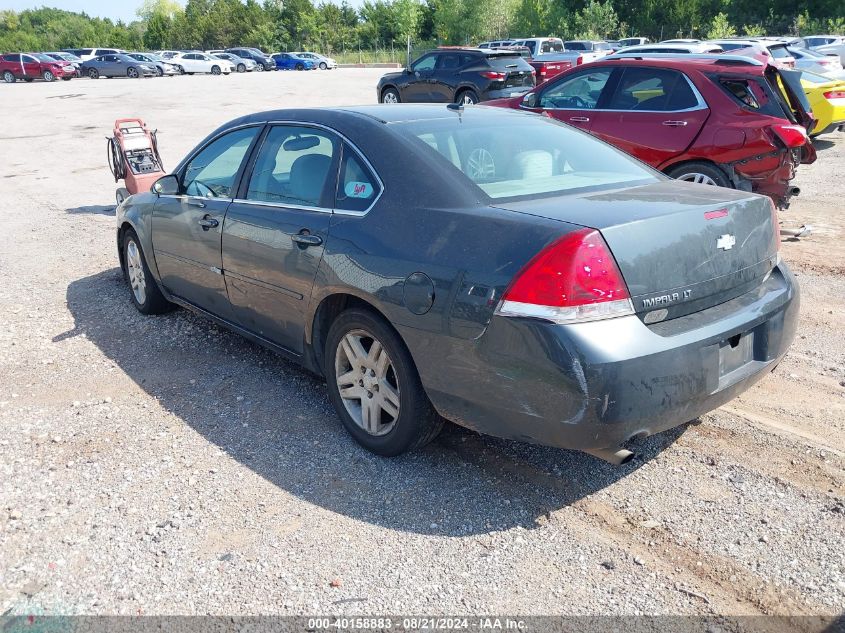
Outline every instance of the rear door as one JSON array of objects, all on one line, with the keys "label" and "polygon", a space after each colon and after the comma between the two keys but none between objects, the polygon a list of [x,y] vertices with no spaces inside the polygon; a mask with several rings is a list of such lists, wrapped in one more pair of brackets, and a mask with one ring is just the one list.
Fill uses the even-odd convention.
[{"label": "rear door", "polygon": [[438,55],[430,89],[431,100],[435,102],[448,103],[454,101],[456,89],[463,79],[463,70],[473,62],[481,62],[482,58],[476,55],[456,51],[443,53]]},{"label": "rear door", "polygon": [[597,136],[654,167],[658,167],[671,159],[684,153],[691,145],[702,129],[709,115],[707,104],[684,73],[674,70],[646,67],[623,67],[618,70],[618,77],[614,78],[613,88],[605,97],[594,114],[590,132]]},{"label": "rear door", "polygon": [[280,124],[269,127],[238,194],[228,211],[223,229],[222,254],[224,275],[236,322],[250,331],[297,354],[302,354],[305,314],[316,272],[322,257],[330,223],[342,143],[336,135],[326,130],[305,125]]},{"label": "rear door", "polygon": [[544,112],[553,118],[587,131],[591,128],[596,109],[613,72],[612,66],[596,69],[586,69],[566,75],[546,86],[539,92],[537,101],[538,107],[530,110],[537,112]]}]

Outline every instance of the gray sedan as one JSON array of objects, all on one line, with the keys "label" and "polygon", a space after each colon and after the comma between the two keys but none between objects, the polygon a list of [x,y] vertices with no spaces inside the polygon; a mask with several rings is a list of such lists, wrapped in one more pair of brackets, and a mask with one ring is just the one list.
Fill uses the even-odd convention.
[{"label": "gray sedan", "polygon": [[101,77],[122,77],[135,78],[153,76],[158,74],[155,65],[151,63],[137,60],[125,54],[106,54],[84,62],[81,69],[83,74],[93,79]]},{"label": "gray sedan", "polygon": [[798,286],[779,254],[776,212],[767,198],[746,192],[671,180],[592,136],[541,116],[499,109],[448,105],[283,110],[244,116],[215,130],[149,192],[131,196],[116,209],[118,255],[136,308],[144,314],[162,313],[178,305],[197,312],[325,376],[329,397],[348,433],[369,450],[388,457],[422,446],[436,436],[444,419],[500,437],[582,450],[618,464],[632,459],[627,441],[673,428],[726,403],[772,371],[787,352],[797,329],[799,303]]}]

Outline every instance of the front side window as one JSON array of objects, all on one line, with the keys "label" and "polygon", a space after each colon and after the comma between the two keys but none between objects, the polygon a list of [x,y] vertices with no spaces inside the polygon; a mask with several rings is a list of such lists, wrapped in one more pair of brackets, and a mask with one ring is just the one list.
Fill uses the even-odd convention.
[{"label": "front side window", "polygon": [[369,208],[380,192],[381,188],[378,182],[354,151],[345,144],[336,197],[336,209],[363,212]]},{"label": "front side window", "polygon": [[247,200],[311,207],[324,207],[331,203],[326,202],[326,186],[329,181],[334,156],[338,149],[338,143],[334,136],[325,131],[299,126],[274,126],[267,135],[256,160],[250,180],[247,195]]},{"label": "front side window", "polygon": [[652,171],[622,152],[593,138],[587,134],[544,117],[503,116],[491,119],[487,116],[474,116],[468,112],[459,119],[436,119],[415,121],[396,126],[397,133],[411,139],[420,153],[435,153],[444,169],[455,169],[491,199],[524,198],[530,199],[587,189],[596,190],[656,182],[658,178]]},{"label": "front side window", "polygon": [[558,83],[542,93],[540,99],[540,107],[548,109],[592,109],[596,108],[600,96],[611,75],[612,69],[606,69],[582,73]]},{"label": "front side window", "polygon": [[233,198],[237,174],[251,144],[260,127],[249,127],[230,132],[214,140],[197,154],[186,167],[182,181],[184,190],[187,195],[209,198]]},{"label": "front side window", "polygon": [[436,63],[437,57],[433,55],[429,55],[424,57],[419,60],[412,66],[412,70],[416,72],[423,71],[430,71],[434,69]]},{"label": "front side window", "polygon": [[619,82],[604,109],[612,110],[655,111],[680,111],[694,108],[699,102],[684,74],[676,71],[651,68],[625,68]]}]

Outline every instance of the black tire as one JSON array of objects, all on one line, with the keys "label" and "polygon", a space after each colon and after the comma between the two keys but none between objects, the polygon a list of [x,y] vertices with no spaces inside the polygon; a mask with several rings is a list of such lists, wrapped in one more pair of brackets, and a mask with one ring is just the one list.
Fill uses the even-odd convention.
[{"label": "black tire", "polygon": [[324,62],[320,62],[319,64],[319,68],[322,70],[326,70],[327,68],[327,64]]},{"label": "black tire", "polygon": [[88,71],[88,75],[90,79],[98,79],[99,77],[99,73],[97,69],[95,68],[90,68]]},{"label": "black tire", "polygon": [[47,70],[45,70],[42,75],[43,80],[46,82],[51,82],[55,81],[56,77],[55,76],[51,71]]},{"label": "black tire", "polygon": [[185,68],[180,65],[177,65],[177,70],[181,76],[186,74],[184,69]]},{"label": "black tire", "polygon": [[[387,88],[382,92],[380,102],[383,103],[401,103],[401,99],[398,91],[394,88]],[[390,100],[391,96],[393,100]]]},{"label": "black tire", "polygon": [[246,72],[246,68],[245,64],[241,63],[240,62],[237,66],[237,71],[238,73],[242,73]]},{"label": "black tire", "polygon": [[220,75],[221,73],[221,68],[217,65],[213,65],[211,69],[211,74],[214,75]]},{"label": "black tire", "polygon": [[473,90],[467,89],[460,92],[456,95],[455,102],[466,105],[471,105],[478,104],[480,100],[477,93]]},{"label": "black tire", "polygon": [[156,68],[156,72],[158,77],[162,77],[164,74],[163,70],[162,68],[157,66]]},{"label": "black tire", "polygon": [[295,70],[300,71],[304,70],[304,65],[301,63],[297,63],[295,66]]},{"label": "black tire", "polygon": [[[325,368],[329,397],[345,428],[360,445],[372,452],[383,456],[390,457],[420,448],[433,440],[442,428],[444,421],[436,412],[423,388],[413,359],[399,336],[380,316],[366,309],[355,308],[343,312],[332,324],[327,337],[325,353]],[[393,425],[387,433],[382,435],[371,434],[358,425],[347,410],[338,385],[335,367],[335,358],[338,347],[347,334],[357,330],[364,330],[380,342],[390,358],[399,388],[399,412]]]},{"label": "black tire", "polygon": [[[146,315],[161,314],[172,310],[175,306],[166,299],[161,292],[156,281],[152,275],[148,266],[138,237],[133,229],[127,229],[123,236],[123,263],[124,276],[129,284],[130,296],[135,306],[141,313]],[[128,251],[130,247],[130,243],[134,243],[140,255],[140,259],[145,285],[145,295],[143,303],[139,301],[131,285],[130,278],[130,268]]]},{"label": "black tire", "polygon": [[[723,170],[714,164],[702,161],[692,161],[667,170],[667,175],[675,179],[730,188],[734,188],[728,177]],[[708,179],[713,182],[704,182],[703,179]]]},{"label": "black tire", "polygon": [[25,78],[24,81],[28,83],[32,83],[34,80],[34,78]]},{"label": "black tire", "polygon": [[13,73],[12,72],[7,70],[3,74],[3,81],[6,83],[15,83],[16,79]]}]

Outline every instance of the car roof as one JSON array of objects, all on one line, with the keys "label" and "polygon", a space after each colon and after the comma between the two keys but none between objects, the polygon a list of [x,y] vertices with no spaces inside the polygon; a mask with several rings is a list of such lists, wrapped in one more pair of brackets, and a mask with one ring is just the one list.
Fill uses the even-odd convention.
[{"label": "car roof", "polygon": [[643,54],[643,57],[624,57],[625,53],[618,53],[607,58],[592,62],[589,66],[599,66],[615,64],[660,68],[710,70],[717,67],[720,72],[741,72],[745,74],[763,74],[766,65],[750,57],[740,57],[722,54],[714,55],[688,55],[682,54],[669,57],[664,56]]}]

